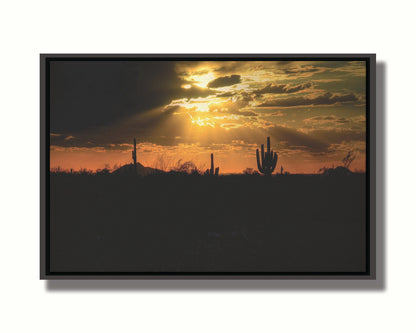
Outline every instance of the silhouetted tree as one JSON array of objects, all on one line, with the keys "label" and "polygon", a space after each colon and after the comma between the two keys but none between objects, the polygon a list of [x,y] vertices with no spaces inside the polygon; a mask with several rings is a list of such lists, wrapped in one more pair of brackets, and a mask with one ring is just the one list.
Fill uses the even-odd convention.
[{"label": "silhouetted tree", "polygon": [[352,162],[355,160],[356,156],[353,150],[350,150],[346,156],[342,159],[343,166],[346,168],[349,168]]},{"label": "silhouetted tree", "polygon": [[245,168],[247,169],[243,170],[243,174],[246,175],[258,175],[259,173],[255,170],[252,168]]},{"label": "silhouetted tree", "polygon": [[200,170],[197,167],[192,161],[187,161],[182,163],[182,160],[179,160],[177,163],[176,167],[172,168],[170,172],[170,173],[175,174],[179,173],[180,174],[199,175],[201,174]]}]

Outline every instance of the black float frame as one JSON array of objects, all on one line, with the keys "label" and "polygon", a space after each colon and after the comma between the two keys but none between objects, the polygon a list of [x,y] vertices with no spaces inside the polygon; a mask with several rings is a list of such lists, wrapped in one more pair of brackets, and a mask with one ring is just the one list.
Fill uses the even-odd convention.
[{"label": "black float frame", "polygon": [[[40,279],[136,279],[300,279],[349,279],[372,280],[376,279],[376,54],[370,54],[40,54],[40,61]],[[276,60],[280,61],[297,60],[303,60],[328,61],[332,60],[345,61],[366,61],[366,67],[366,222],[366,271],[362,273],[329,272],[305,273],[301,272],[267,273],[184,273],[153,273],[124,272],[116,273],[105,272],[95,273],[56,273],[50,271],[50,249],[49,228],[50,222],[49,209],[50,195],[49,191],[50,151],[49,127],[50,123],[49,94],[49,62],[55,60],[185,60],[189,61],[194,60],[234,60],[247,61]]]}]

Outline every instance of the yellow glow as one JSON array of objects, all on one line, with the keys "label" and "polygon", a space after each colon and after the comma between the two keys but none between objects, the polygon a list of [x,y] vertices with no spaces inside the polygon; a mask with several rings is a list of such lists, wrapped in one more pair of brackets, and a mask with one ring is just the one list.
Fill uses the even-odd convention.
[{"label": "yellow glow", "polygon": [[193,106],[196,107],[196,111],[203,112],[209,112],[209,107],[210,103],[194,103]]},{"label": "yellow glow", "polygon": [[185,84],[181,86],[181,88],[186,89],[190,89],[192,86],[189,84]]},{"label": "yellow glow", "polygon": [[196,83],[194,84],[202,88],[206,88],[209,82],[215,79],[215,75],[211,72],[206,74],[200,75],[193,75],[188,78]]},{"label": "yellow glow", "polygon": [[203,126],[208,126],[215,127],[214,123],[212,122],[210,118],[202,118],[202,120],[199,116],[195,118],[191,116],[188,112],[188,114],[191,119],[191,123],[202,127]]}]

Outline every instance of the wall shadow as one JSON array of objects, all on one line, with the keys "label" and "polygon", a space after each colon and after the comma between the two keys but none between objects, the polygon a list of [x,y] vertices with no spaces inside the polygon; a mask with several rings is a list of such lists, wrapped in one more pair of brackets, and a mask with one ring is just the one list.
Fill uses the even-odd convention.
[{"label": "wall shadow", "polygon": [[287,291],[291,292],[302,291],[318,292],[331,291],[354,291],[383,292],[386,288],[386,239],[385,235],[386,225],[386,109],[386,63],[378,62],[376,66],[377,81],[376,96],[377,109],[376,124],[376,217],[376,280],[370,280],[250,280],[53,280],[45,281],[45,288],[47,292],[88,292],[101,291],[118,292],[122,291],[129,292],[167,292],[224,291],[283,292]]}]

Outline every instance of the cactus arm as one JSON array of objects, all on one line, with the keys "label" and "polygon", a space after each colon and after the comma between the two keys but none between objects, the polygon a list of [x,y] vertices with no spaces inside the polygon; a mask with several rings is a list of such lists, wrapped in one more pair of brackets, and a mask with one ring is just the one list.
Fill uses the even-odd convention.
[{"label": "cactus arm", "polygon": [[263,173],[263,169],[260,162],[259,150],[257,148],[256,150],[257,166],[260,173]]},{"label": "cactus arm", "polygon": [[219,172],[219,167],[215,168],[215,176],[218,176]]},{"label": "cactus arm", "polygon": [[273,156],[271,155],[270,154],[270,137],[267,137],[267,152],[269,157]]},{"label": "cactus arm", "polygon": [[275,170],[277,163],[278,158],[277,153],[275,153],[273,158],[272,163],[271,173]]},{"label": "cactus arm", "polygon": [[262,143],[261,148],[261,164],[263,168],[265,165],[265,157],[264,146]]}]

